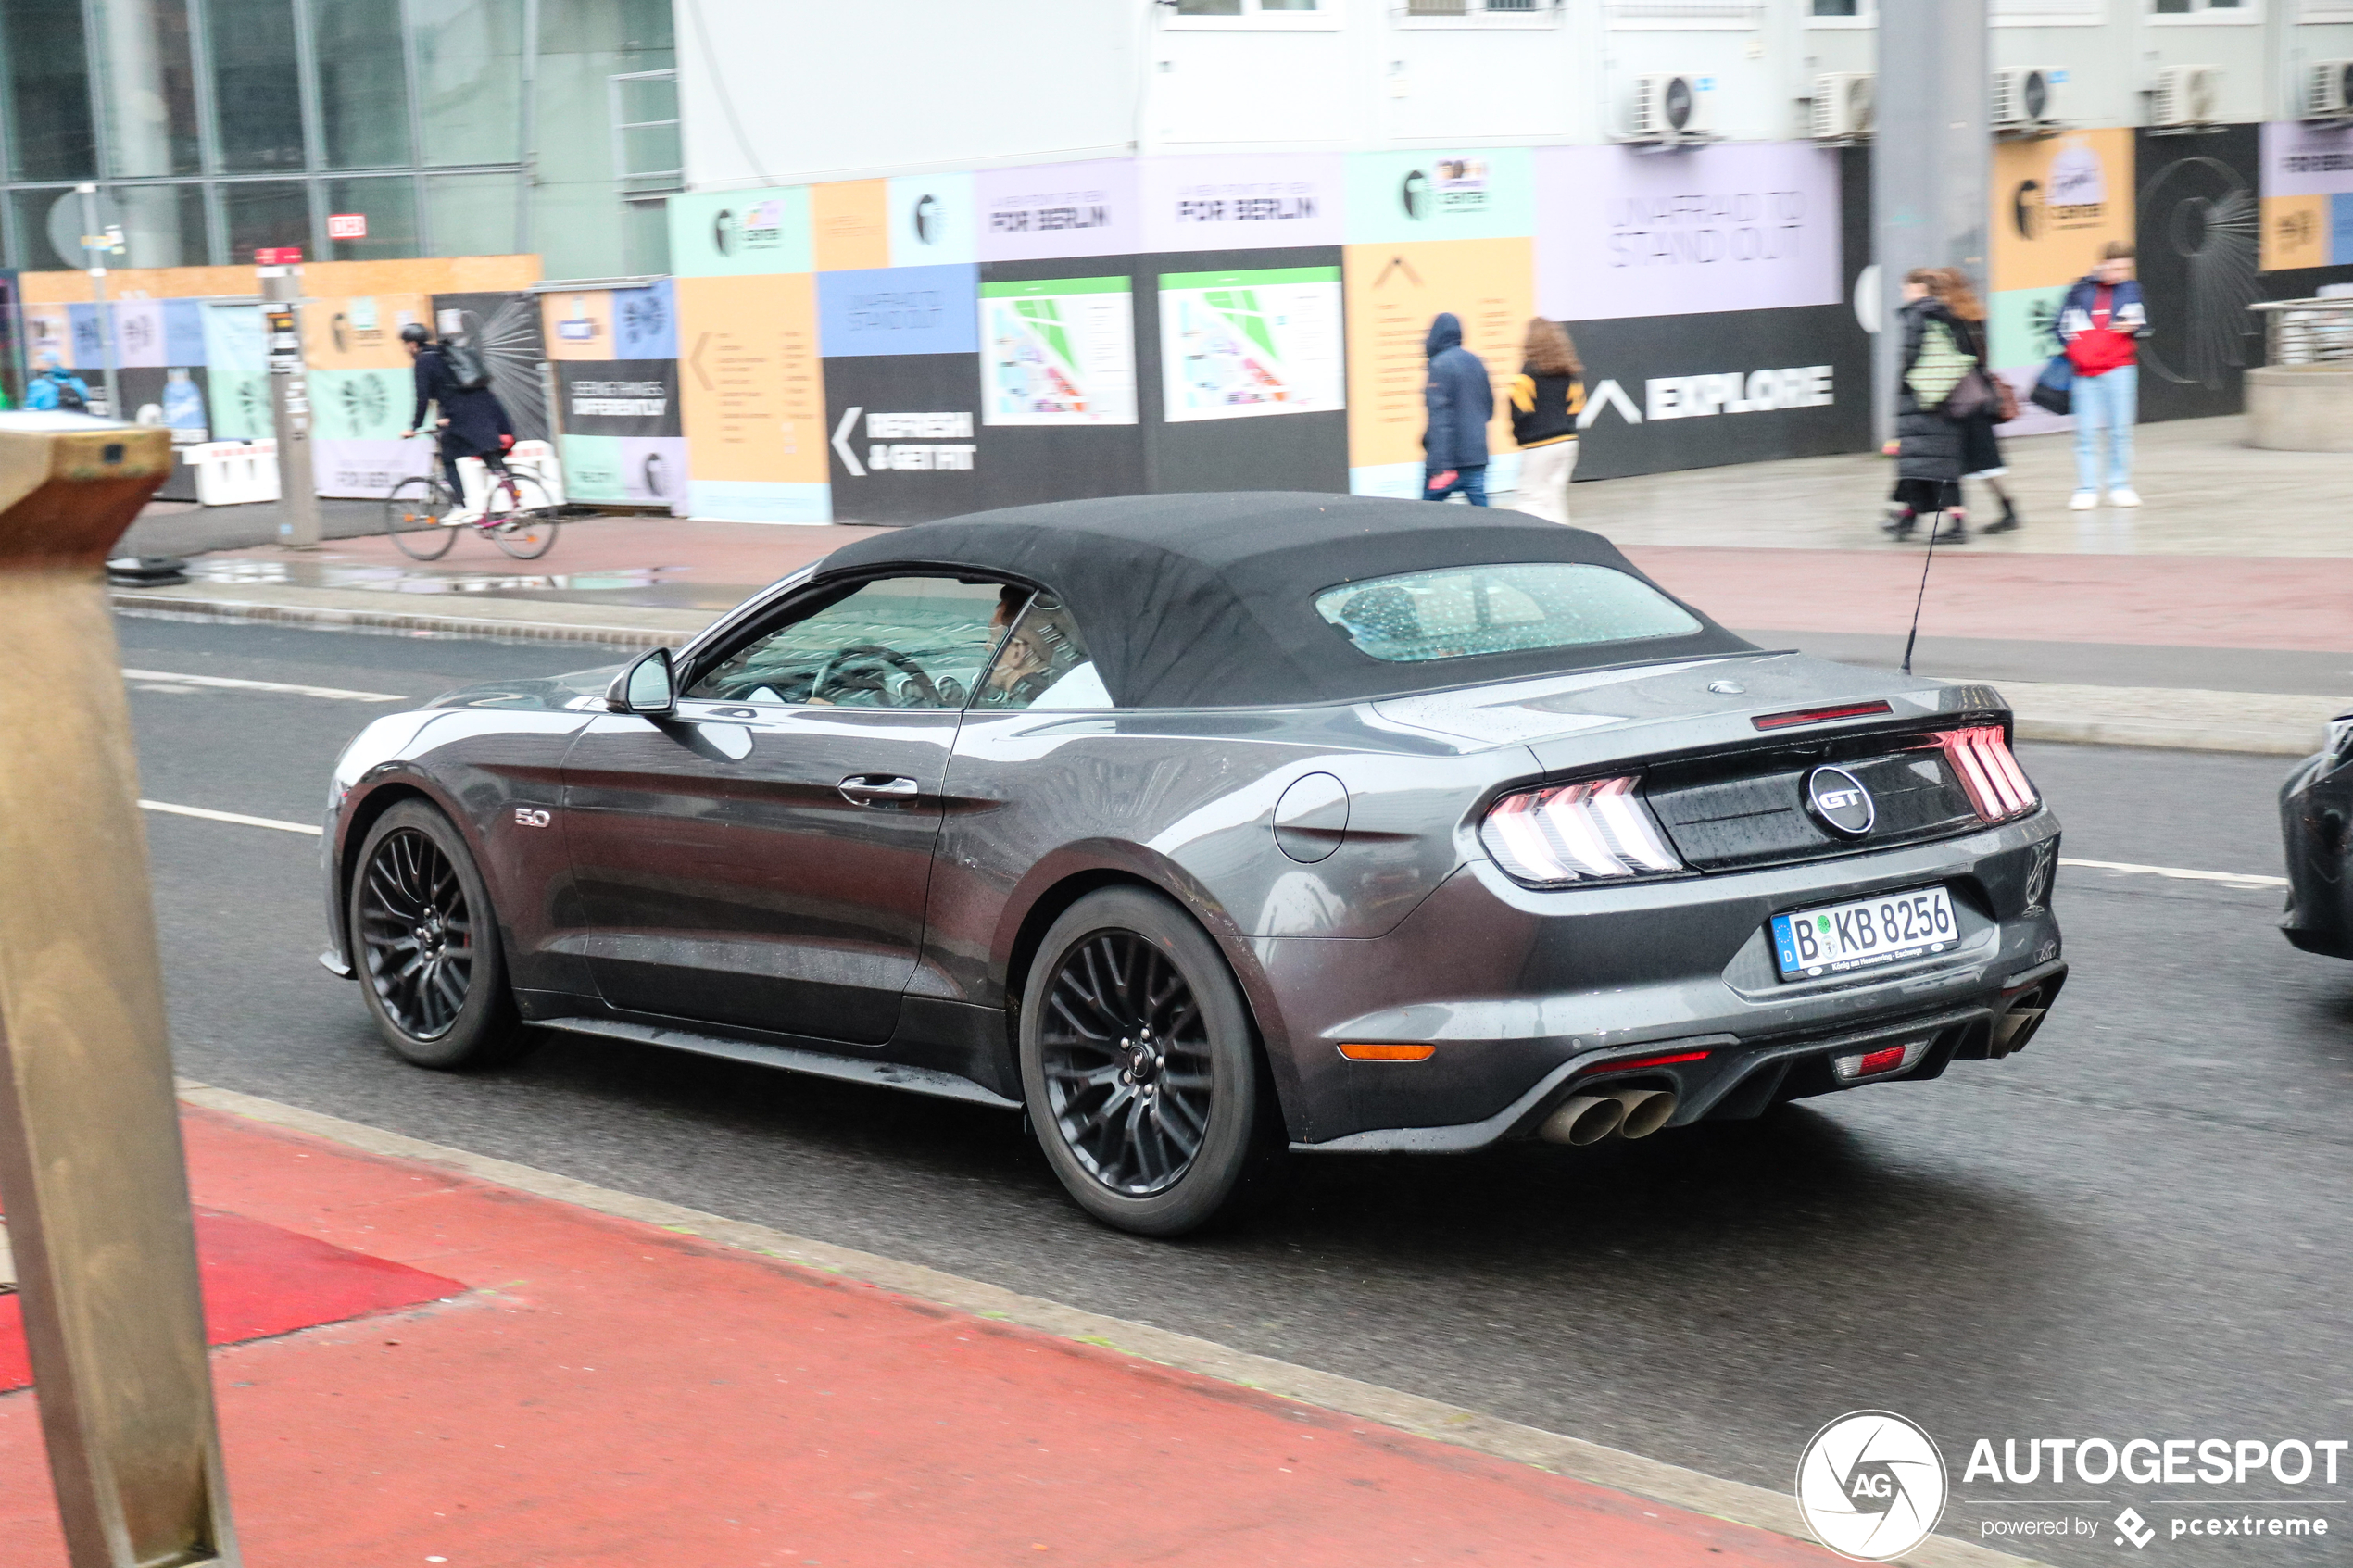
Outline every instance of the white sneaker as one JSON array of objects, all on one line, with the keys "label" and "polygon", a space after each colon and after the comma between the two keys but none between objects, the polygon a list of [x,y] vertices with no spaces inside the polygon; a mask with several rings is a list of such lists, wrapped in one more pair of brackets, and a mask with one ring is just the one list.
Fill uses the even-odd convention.
[{"label": "white sneaker", "polygon": [[2141,499],[2133,489],[2129,486],[2119,486],[2110,491],[2108,497],[2108,505],[2119,508],[2136,508],[2142,504]]},{"label": "white sneaker", "polygon": [[483,513],[476,508],[458,508],[445,514],[441,520],[442,527],[460,527],[477,524],[482,521]]},{"label": "white sneaker", "polygon": [[2070,510],[2081,511],[2094,509],[2099,505],[2099,497],[2097,492],[2090,490],[2079,490],[2073,494],[2070,503]]}]

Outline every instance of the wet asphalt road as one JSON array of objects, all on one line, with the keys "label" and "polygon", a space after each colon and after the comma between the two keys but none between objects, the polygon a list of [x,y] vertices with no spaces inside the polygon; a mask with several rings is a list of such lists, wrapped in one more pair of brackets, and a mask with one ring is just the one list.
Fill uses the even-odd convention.
[{"label": "wet asphalt road", "polygon": [[[2353,1454],[2335,1486],[1964,1483],[1964,1458],[1977,1438],[2353,1437],[2353,966],[2295,953],[2273,930],[2279,891],[2066,869],[2056,895],[2074,970],[2067,996],[2031,1050],[2004,1063],[1958,1063],[1943,1080],[1812,1100],[1756,1124],[1693,1129],[1579,1151],[1529,1146],[1468,1159],[1295,1158],[1285,1198],[1236,1232],[1176,1245],[1124,1237],[1082,1218],[1012,1116],[610,1042],[558,1036],[519,1067],[489,1076],[442,1076],[403,1066],[376,1044],[355,990],[323,972],[315,838],[148,814],[177,1061],[186,1076],[596,1182],[892,1256],[1457,1403],[1767,1487],[1785,1488],[1806,1436],[1849,1409],[1891,1408],[1924,1424],[1943,1445],[1956,1483],[1944,1533],[1978,1539],[1985,1519],[2097,1518],[2098,1534],[2020,1545],[2050,1562],[2116,1562],[2108,1522],[2127,1501],[2158,1523],[2215,1512],[2328,1517],[2330,1538],[2158,1542],[2169,1563],[2343,1563],[2353,1529]],[[2030,746],[2021,754],[2067,827],[2063,856],[2279,875],[2272,797],[2287,759]],[[383,705],[133,683],[147,798],[315,822],[331,758]],[[617,657],[585,649],[123,620],[126,666],[426,696],[464,680],[574,668]]]}]

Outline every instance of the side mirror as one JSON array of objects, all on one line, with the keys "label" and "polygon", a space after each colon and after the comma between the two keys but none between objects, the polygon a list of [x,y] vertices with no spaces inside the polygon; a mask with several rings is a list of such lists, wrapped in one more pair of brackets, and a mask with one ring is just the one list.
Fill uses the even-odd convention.
[{"label": "side mirror", "polygon": [[663,716],[675,711],[675,692],[671,651],[667,647],[652,650],[629,666],[609,686],[605,699],[608,709],[648,716]]}]

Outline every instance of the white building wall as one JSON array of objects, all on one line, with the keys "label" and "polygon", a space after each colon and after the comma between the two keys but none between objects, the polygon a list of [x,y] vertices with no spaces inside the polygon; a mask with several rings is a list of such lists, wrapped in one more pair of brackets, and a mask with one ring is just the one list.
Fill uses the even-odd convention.
[{"label": "white building wall", "polygon": [[[690,187],[722,189],[923,170],[1148,154],[1602,143],[1624,132],[1638,76],[1666,70],[1705,78],[1713,128],[1727,140],[1790,140],[1806,133],[1806,100],[1818,73],[1875,69],[1878,30],[1872,19],[1816,19],[1809,0],[1568,0],[1538,14],[1409,18],[1403,0],[1329,0],[1317,17],[1182,18],[1152,0],[702,0],[678,8],[679,69]],[[2295,119],[2310,63],[2353,56],[2353,0],[2254,0],[2241,8],[2160,17],[2153,0],[1994,0],[1993,63],[2064,72],[2057,109],[2063,124],[2089,128],[2146,125],[2158,70],[2168,65],[2209,65],[2221,69],[2224,121]]]},{"label": "white building wall", "polygon": [[1156,6],[1121,0],[702,0],[676,6],[679,93],[688,187],[713,190],[857,178],[890,172],[1063,161],[1127,154],[1136,143],[1139,49]]}]

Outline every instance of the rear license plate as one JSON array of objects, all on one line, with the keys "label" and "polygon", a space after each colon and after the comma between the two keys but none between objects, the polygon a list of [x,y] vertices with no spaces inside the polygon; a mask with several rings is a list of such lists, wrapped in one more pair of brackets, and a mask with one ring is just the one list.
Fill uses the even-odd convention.
[{"label": "rear license plate", "polygon": [[1770,923],[1780,974],[1785,980],[1839,973],[1950,950],[1956,944],[1957,933],[1948,893],[1941,887],[1890,895],[1776,916]]}]

